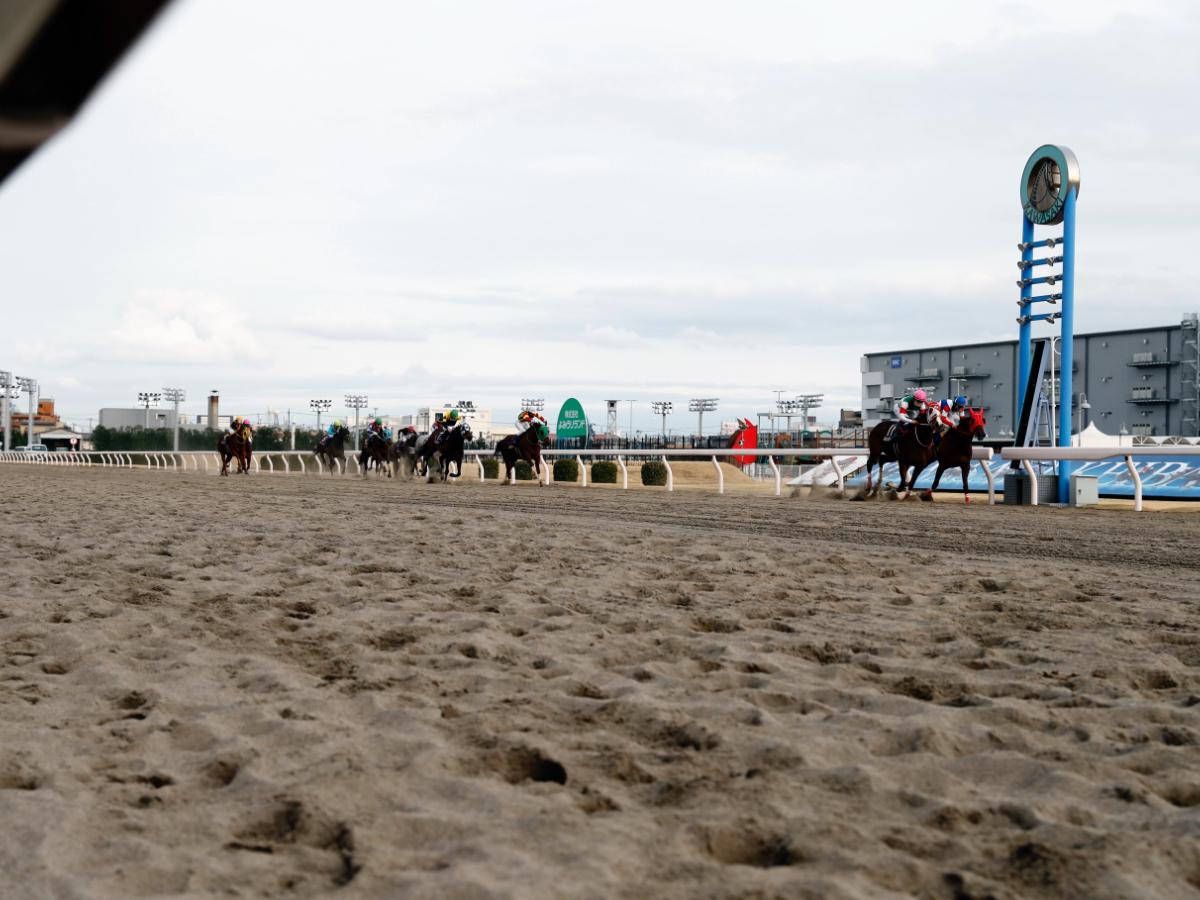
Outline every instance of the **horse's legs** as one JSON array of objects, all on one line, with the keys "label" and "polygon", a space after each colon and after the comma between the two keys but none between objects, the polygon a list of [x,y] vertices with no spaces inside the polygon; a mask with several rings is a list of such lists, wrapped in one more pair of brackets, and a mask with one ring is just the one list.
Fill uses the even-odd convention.
[{"label": "horse's legs", "polygon": [[969,487],[968,481],[971,464],[971,459],[969,456],[966,461],[962,463],[961,467],[963,483],[963,487],[965,502],[970,504]]},{"label": "horse's legs", "polygon": [[934,479],[930,487],[922,495],[922,499],[932,500],[933,492],[937,487],[945,470],[945,465],[939,461]]},{"label": "horse's legs", "polygon": [[[907,463],[902,461],[898,461],[900,483],[900,487],[903,488],[906,486],[908,479],[908,471],[909,467]],[[907,497],[909,493],[905,492],[905,497]]]}]

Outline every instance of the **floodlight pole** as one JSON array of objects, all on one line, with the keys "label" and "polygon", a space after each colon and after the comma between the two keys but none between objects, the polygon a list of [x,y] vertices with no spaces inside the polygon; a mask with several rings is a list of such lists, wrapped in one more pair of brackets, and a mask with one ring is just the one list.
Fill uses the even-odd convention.
[{"label": "floodlight pole", "polygon": [[11,387],[12,373],[3,370],[0,374],[0,380],[3,393],[2,397],[0,413],[3,419],[3,451],[11,451]]},{"label": "floodlight pole", "polygon": [[173,446],[174,452],[179,452],[179,403],[187,398],[184,389],[168,388],[163,388],[163,396],[168,400],[174,402],[174,431]]},{"label": "floodlight pole", "polygon": [[673,403],[668,401],[654,401],[651,405],[654,414],[662,416],[662,437],[665,442],[666,436],[665,418],[673,411]]},{"label": "floodlight pole", "polygon": [[355,439],[354,448],[355,453],[359,451],[360,410],[367,407],[368,399],[366,395],[345,395],[345,401],[348,408],[354,409],[355,413],[355,428],[354,435]]},{"label": "floodlight pole", "polygon": [[27,423],[27,447],[32,447],[34,440],[34,431],[35,397],[38,391],[38,383],[36,379],[30,378],[20,378],[19,383],[21,390],[27,392],[29,396],[29,413]]},{"label": "floodlight pole", "polygon": [[138,397],[138,404],[143,406],[145,410],[145,430],[149,431],[149,424],[148,411],[151,406],[157,407],[161,396],[160,394],[151,392],[139,392]]},{"label": "floodlight pole", "polygon": [[333,400],[321,399],[310,399],[310,406],[316,413],[317,421],[318,440],[321,432],[321,417],[322,411],[328,411],[332,405]]},{"label": "floodlight pole", "polygon": [[699,436],[703,441],[703,413],[706,411],[715,411],[720,398],[701,398],[699,399],[692,399],[689,404],[689,411],[697,412],[699,417],[698,424]]}]

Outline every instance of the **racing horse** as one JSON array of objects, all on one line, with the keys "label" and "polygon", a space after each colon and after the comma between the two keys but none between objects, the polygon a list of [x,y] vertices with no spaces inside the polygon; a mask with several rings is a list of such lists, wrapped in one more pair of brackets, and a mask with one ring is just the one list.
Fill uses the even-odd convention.
[{"label": "racing horse", "polygon": [[965,503],[970,503],[968,479],[973,453],[973,441],[987,439],[984,427],[986,423],[982,409],[976,410],[968,407],[957,426],[946,433],[937,445],[937,471],[931,487],[921,494],[921,500],[932,501],[932,491],[937,488],[944,471],[954,468],[960,468],[962,475]]},{"label": "racing horse", "polygon": [[415,451],[417,440],[417,432],[410,426],[398,431],[397,439],[390,444],[388,460],[393,474],[399,478],[406,466],[408,474],[403,477],[411,479],[411,474],[415,467]]},{"label": "racing horse", "polygon": [[462,463],[464,458],[465,443],[472,438],[472,433],[469,425],[465,422],[461,422],[448,432],[436,450],[439,460],[440,470],[443,483],[451,476],[451,465],[454,466],[452,477],[457,478],[461,476]]},{"label": "racing horse", "polygon": [[[934,459],[937,452],[934,440],[934,428],[928,421],[928,410],[923,410],[910,430],[897,434],[891,442],[886,439],[890,429],[899,427],[896,423],[882,422],[875,426],[868,437],[867,496],[873,492],[871,471],[878,462],[881,487],[883,483],[882,473],[884,464],[893,461],[899,464],[900,482],[905,491],[904,498],[910,496],[917,477]],[[907,475],[911,467],[912,475]]]},{"label": "racing horse", "polygon": [[464,432],[466,439],[470,439],[471,431],[464,421],[456,425],[443,430],[439,441],[439,432],[431,432],[416,444],[414,451],[414,470],[420,477],[425,477],[429,474],[430,462],[436,455],[439,463],[439,471],[446,479],[445,466],[446,457],[451,438],[458,433],[457,446],[458,461],[461,467]]},{"label": "racing horse", "polygon": [[230,460],[236,459],[238,464],[237,473],[242,474],[248,473],[252,455],[252,447],[251,434],[247,426],[241,426],[233,433],[222,436],[218,441],[217,450],[222,462],[221,476],[229,476],[228,468]]},{"label": "racing horse", "polygon": [[515,483],[515,466],[519,456],[533,467],[540,483],[542,461],[540,445],[550,437],[547,425],[540,423],[532,424],[530,428],[518,435],[506,438],[497,443],[495,454],[503,457],[506,469],[505,484]]},{"label": "racing horse", "polygon": [[380,434],[372,432],[367,435],[360,454],[359,463],[363,471],[363,478],[367,477],[372,462],[374,463],[377,474],[382,475],[386,472],[388,478],[392,477],[392,472],[389,463],[393,441],[389,438],[385,438]]},{"label": "racing horse", "polygon": [[337,462],[341,463],[341,470],[344,474],[346,465],[345,446],[350,436],[349,430],[344,426],[339,426],[333,435],[328,436],[319,440],[313,451],[318,460],[323,460],[330,470],[331,476],[337,467]]}]

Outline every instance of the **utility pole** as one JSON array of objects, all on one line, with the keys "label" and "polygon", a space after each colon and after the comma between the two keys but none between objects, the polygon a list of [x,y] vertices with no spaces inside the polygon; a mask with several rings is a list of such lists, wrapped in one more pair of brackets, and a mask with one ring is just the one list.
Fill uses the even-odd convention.
[{"label": "utility pole", "polygon": [[3,429],[4,451],[11,451],[11,401],[19,395],[12,382],[13,376],[11,372],[0,371],[0,388],[3,392],[0,401],[3,406],[0,410],[3,420]]},{"label": "utility pole", "polygon": [[332,400],[324,399],[312,399],[309,406],[316,412],[317,420],[317,431],[319,436],[321,432],[321,417],[322,411],[328,411],[332,405]]},{"label": "utility pole", "polygon": [[653,414],[662,416],[662,436],[665,441],[666,435],[666,431],[665,420],[667,415],[671,414],[673,407],[673,403],[668,401],[654,401],[651,403]]},{"label": "utility pole", "polygon": [[366,395],[358,395],[346,394],[345,401],[347,407],[355,411],[354,451],[358,453],[359,447],[359,434],[360,410],[366,408],[368,404],[368,399]]},{"label": "utility pole", "polygon": [[174,403],[174,429],[173,446],[174,452],[179,452],[179,404],[187,398],[184,389],[172,388],[164,388],[162,393],[164,398]]},{"label": "utility pole", "polygon": [[32,447],[34,440],[34,422],[35,416],[36,396],[38,392],[38,383],[36,379],[23,377],[19,379],[19,384],[21,391],[27,392],[29,397],[29,413],[27,423],[27,447]]},{"label": "utility pole", "polygon": [[633,434],[633,428],[632,424],[633,414],[633,404],[637,401],[634,399],[626,399],[630,404],[629,433],[629,437],[632,438]]},{"label": "utility pole", "polygon": [[705,411],[715,411],[718,406],[719,398],[704,398],[702,399],[691,399],[689,406],[689,411],[697,412],[699,416],[698,427],[698,433],[701,439],[703,439],[703,415]]},{"label": "utility pole", "polygon": [[295,424],[291,414],[290,408],[287,409],[288,425],[290,433],[290,449],[294,451],[295,449]]}]

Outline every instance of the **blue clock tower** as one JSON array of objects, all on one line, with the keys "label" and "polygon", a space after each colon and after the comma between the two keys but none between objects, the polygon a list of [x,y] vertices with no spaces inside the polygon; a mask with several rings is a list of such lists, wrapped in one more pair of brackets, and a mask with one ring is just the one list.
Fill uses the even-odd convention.
[{"label": "blue clock tower", "polygon": [[[1021,260],[1018,264],[1021,273],[1019,306],[1018,397],[1025,397],[1031,362],[1031,325],[1036,321],[1054,322],[1061,319],[1061,355],[1060,359],[1058,445],[1065,447],[1071,446],[1073,382],[1073,356],[1076,205],[1080,186],[1079,162],[1069,148],[1053,145],[1045,145],[1035,150],[1026,163],[1020,185],[1022,216]],[[1062,460],[1059,464],[1058,502],[1068,502],[1070,463]],[[1061,234],[1035,240],[1035,226],[1050,227],[1062,224]],[[1038,302],[1052,306],[1062,303],[1058,311],[1036,312]],[[1033,251],[1044,247],[1044,257],[1034,259]],[[1059,264],[1062,272],[1054,271]],[[1041,291],[1034,295],[1035,286]]]}]

